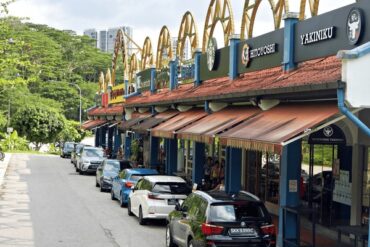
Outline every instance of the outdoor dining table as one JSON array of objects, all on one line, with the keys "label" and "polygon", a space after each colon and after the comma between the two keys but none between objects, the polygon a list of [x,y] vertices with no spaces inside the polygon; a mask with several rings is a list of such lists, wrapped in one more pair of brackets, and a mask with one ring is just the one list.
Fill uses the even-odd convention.
[{"label": "outdoor dining table", "polygon": [[338,238],[337,243],[339,247],[341,243],[341,237],[342,233],[347,234],[351,234],[355,236],[355,245],[353,246],[357,247],[358,240],[360,239],[362,242],[362,246],[364,247],[366,246],[365,243],[368,238],[369,228],[367,227],[362,226],[358,225],[355,225],[351,226],[338,226],[337,228],[338,234]]}]

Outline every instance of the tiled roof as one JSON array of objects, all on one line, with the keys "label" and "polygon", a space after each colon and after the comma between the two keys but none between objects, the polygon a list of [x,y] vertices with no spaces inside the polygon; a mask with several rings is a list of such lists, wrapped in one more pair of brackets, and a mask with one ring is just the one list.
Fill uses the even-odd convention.
[{"label": "tiled roof", "polygon": [[96,107],[87,112],[89,116],[94,116],[111,115],[123,115],[124,108],[123,104],[116,104],[118,105],[114,105],[107,107]]},{"label": "tiled roof", "polygon": [[283,88],[289,88],[301,86],[323,84],[335,82],[341,79],[341,61],[334,56],[324,58],[307,61],[299,64],[296,70],[289,72],[284,72],[281,67],[277,67],[259,71],[251,72],[240,75],[238,79],[231,81],[228,77],[224,77],[205,81],[198,87],[194,87],[193,84],[180,85],[178,88],[172,91],[165,89],[152,95],[150,92],[145,92],[141,95],[127,99],[126,106],[137,106],[142,104],[169,103],[181,102],[183,100],[193,100],[202,99],[216,95],[225,97],[233,97],[233,94],[246,94],[254,91],[271,90]]}]

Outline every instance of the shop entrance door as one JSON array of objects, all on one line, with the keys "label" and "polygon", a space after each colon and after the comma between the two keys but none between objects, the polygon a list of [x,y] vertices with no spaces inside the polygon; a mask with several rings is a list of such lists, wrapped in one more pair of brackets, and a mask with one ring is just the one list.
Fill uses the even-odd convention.
[{"label": "shop entrance door", "polygon": [[324,225],[331,226],[339,224],[349,224],[351,199],[350,197],[351,189],[351,168],[352,148],[346,145],[345,136],[339,127],[332,125],[311,135],[308,140],[308,144],[304,144],[304,148],[309,148],[308,158],[309,163],[307,168],[307,157],[303,157],[302,169],[309,173],[306,179],[302,176],[305,186],[301,187],[306,191],[303,194],[303,201],[306,201],[308,207],[314,209],[316,213],[316,217],[318,222]]}]

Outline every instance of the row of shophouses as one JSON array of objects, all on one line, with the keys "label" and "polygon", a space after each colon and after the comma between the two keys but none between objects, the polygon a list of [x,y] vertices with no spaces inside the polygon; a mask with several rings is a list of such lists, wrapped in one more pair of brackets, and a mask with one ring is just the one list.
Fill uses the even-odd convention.
[{"label": "row of shophouses", "polygon": [[[304,14],[288,12],[288,6],[280,0],[273,8],[276,30],[257,37],[251,37],[258,5],[245,6],[241,35],[235,33],[230,1],[212,0],[209,6],[201,48],[199,44],[196,24],[190,11],[184,14],[180,27],[176,54],[182,54],[186,42],[190,42],[193,59],[185,61],[181,56],[173,57],[170,32],[165,25],[161,30],[155,59],[150,39],[146,38],[140,57],[127,57],[123,31],[118,31],[112,71],[101,75],[100,88],[96,98],[96,105],[88,110],[89,120],[83,124],[83,128],[95,131],[95,146],[106,146],[114,154],[122,147],[126,159],[135,159],[146,167],[158,168],[164,174],[175,174],[199,184],[204,176],[204,166],[207,156],[225,163],[225,187],[227,192],[249,191],[260,197],[274,214],[279,215],[278,246],[289,246],[284,239],[300,239],[297,211],[287,209],[312,208],[319,223],[330,228],[337,225],[367,225],[369,216],[370,156],[370,112],[369,108],[370,76],[370,28],[370,0],[361,0],[351,5],[317,16],[318,0],[311,9],[313,17],[303,20]],[[224,27],[225,47],[218,49],[213,34],[217,22]],[[124,83],[115,86],[117,59],[121,54],[124,71]],[[308,171],[308,179],[303,180],[304,170]],[[285,24],[283,28],[279,28],[281,22]]]}]

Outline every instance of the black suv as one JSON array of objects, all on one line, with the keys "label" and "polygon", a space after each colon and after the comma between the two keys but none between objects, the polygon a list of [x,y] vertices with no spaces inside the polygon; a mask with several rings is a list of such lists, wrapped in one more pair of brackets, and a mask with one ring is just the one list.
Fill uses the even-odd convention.
[{"label": "black suv", "polygon": [[204,246],[237,246],[272,247],[276,245],[276,232],[275,227],[272,223],[272,219],[264,205],[256,196],[250,193],[242,191],[237,194],[231,195],[221,192],[208,192],[196,191],[187,197],[181,205],[176,205],[176,210],[170,213],[168,217],[168,223],[166,231],[166,246],[170,247],[178,245],[183,247]]}]

